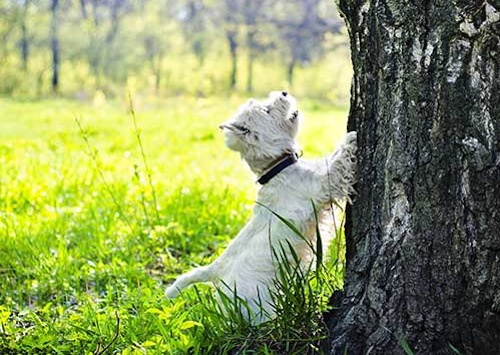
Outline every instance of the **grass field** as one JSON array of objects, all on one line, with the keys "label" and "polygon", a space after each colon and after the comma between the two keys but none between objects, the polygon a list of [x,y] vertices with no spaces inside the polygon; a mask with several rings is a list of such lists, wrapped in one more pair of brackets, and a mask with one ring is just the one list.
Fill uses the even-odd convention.
[{"label": "grass field", "polygon": [[[254,178],[236,154],[226,149],[217,126],[234,112],[243,99],[236,97],[201,99],[185,97],[156,101],[145,101],[135,97],[136,129],[126,101],[82,103],[60,99],[33,101],[0,99],[0,353],[55,353],[94,354],[191,353],[224,352],[230,342],[239,343],[235,337],[251,334],[248,338],[259,343],[260,351],[272,353],[279,336],[274,333],[254,329],[220,328],[191,288],[184,297],[171,301],[162,298],[164,287],[179,273],[214,259],[249,217],[256,189]],[[305,157],[314,157],[332,151],[345,130],[346,109],[299,98],[299,107],[306,118],[300,138]],[[198,292],[210,294],[209,286],[199,286]]]}]

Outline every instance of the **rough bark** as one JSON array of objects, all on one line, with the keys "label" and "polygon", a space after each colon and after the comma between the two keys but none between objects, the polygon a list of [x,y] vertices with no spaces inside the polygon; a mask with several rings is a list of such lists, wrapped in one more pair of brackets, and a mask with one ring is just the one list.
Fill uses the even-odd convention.
[{"label": "rough bark", "polygon": [[347,266],[344,292],[333,297],[336,308],[327,319],[331,334],[328,344],[330,354],[364,354],[402,354],[405,341],[416,354],[454,354],[456,350],[466,354],[500,354],[500,27],[499,2],[476,2],[440,0],[416,2],[396,0],[340,0],[339,6],[345,18],[350,35],[354,73],[348,129],[358,131],[359,159],[358,196],[349,214],[346,228],[347,248]]}]

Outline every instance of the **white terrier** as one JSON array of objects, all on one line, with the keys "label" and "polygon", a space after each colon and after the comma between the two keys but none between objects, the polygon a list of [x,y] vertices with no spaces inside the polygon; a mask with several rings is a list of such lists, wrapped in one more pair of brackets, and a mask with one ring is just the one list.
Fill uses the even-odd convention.
[{"label": "white terrier", "polygon": [[[285,92],[274,92],[263,102],[249,101],[240,108],[236,116],[220,126],[224,133],[226,145],[232,150],[239,152],[242,158],[258,177],[258,181],[262,186],[259,190],[251,219],[217,260],[209,265],[197,268],[179,277],[165,292],[167,298],[175,298],[185,287],[198,282],[212,282],[227,295],[236,295],[245,301],[252,312],[244,315],[255,325],[274,315],[273,293],[277,274],[277,260],[273,249],[279,253],[289,246],[293,247],[302,264],[307,265],[313,260],[314,252],[311,247],[316,241],[316,220],[313,203],[317,210],[317,216],[322,237],[333,235],[332,214],[327,213],[334,201],[349,200],[355,182],[356,166],[356,132],[348,133],[343,144],[330,156],[312,161],[299,158],[299,147],[295,139],[299,124],[299,114],[295,107],[295,100]],[[305,238],[300,237],[278,218],[275,213],[293,224]],[[288,254],[289,261],[293,262],[293,256]]]}]

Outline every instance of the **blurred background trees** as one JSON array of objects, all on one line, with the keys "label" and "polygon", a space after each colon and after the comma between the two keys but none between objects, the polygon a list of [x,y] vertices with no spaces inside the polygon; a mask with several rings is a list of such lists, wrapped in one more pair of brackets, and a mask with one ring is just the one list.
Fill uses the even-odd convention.
[{"label": "blurred background trees", "polygon": [[275,88],[287,88],[301,95],[326,97],[335,101],[346,101],[351,74],[347,39],[343,25],[332,0],[55,0],[0,0],[0,95],[34,97],[55,94],[86,99],[97,95],[107,97],[121,95],[127,90],[158,96],[185,94],[203,96],[234,92],[254,92],[258,95]]}]

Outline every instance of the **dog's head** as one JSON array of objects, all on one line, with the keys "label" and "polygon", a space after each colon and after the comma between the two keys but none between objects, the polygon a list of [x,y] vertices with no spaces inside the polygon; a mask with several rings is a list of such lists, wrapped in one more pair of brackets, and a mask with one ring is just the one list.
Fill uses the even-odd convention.
[{"label": "dog's head", "polygon": [[295,98],[283,91],[281,92],[271,92],[267,100],[263,101],[258,101],[251,99],[240,108],[235,116],[219,127],[224,130],[226,145],[231,149],[240,152],[245,160],[251,165],[252,160],[270,160],[278,158],[284,154],[293,152],[297,150],[297,144],[295,140],[298,131],[299,123],[299,113],[296,109]]}]

